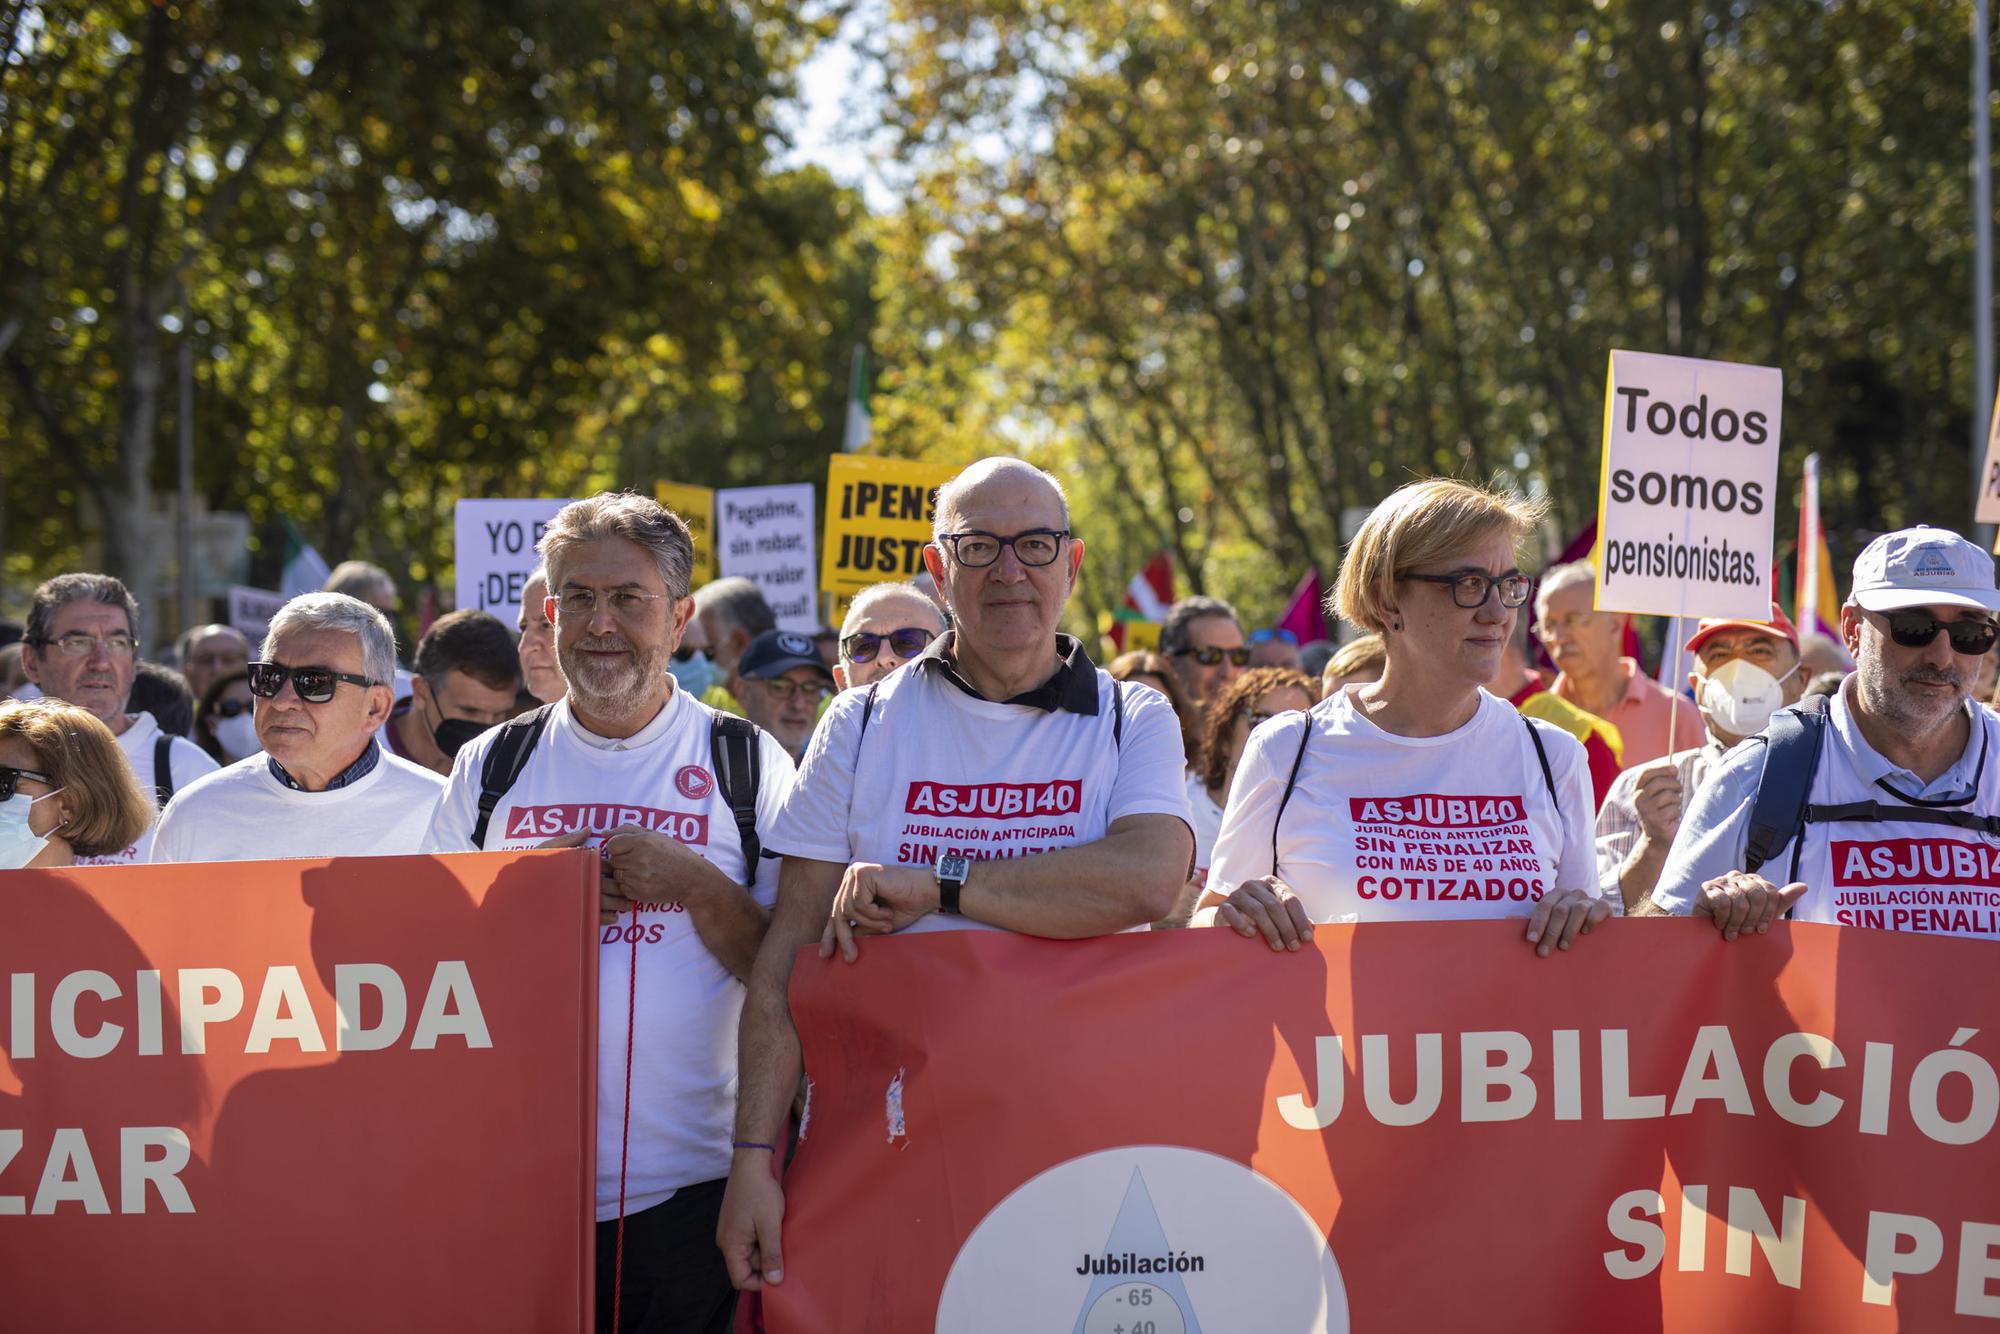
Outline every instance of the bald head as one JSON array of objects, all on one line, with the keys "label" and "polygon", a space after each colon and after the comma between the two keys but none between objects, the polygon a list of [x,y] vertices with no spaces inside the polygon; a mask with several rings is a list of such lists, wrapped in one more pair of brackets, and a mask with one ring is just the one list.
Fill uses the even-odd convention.
[{"label": "bald head", "polygon": [[1020,459],[1007,456],[995,456],[974,462],[939,489],[934,520],[934,537],[961,529],[963,516],[972,509],[996,505],[1008,507],[1046,497],[1052,507],[1048,526],[1063,529],[1069,528],[1069,510],[1065,493],[1057,477]]}]

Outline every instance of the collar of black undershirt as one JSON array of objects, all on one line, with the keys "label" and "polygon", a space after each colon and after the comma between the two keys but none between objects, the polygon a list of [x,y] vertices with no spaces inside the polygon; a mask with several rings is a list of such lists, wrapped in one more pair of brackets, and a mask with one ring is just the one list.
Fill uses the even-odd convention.
[{"label": "collar of black undershirt", "polygon": [[[1056,634],[1055,645],[1060,661],[1056,671],[1040,685],[1002,701],[987,701],[1035,708],[1048,712],[1064,711],[1093,717],[1100,711],[1096,669],[1079,640],[1065,634]],[[965,693],[977,699],[988,700],[954,665],[955,631],[949,631],[935,639],[912,663],[916,670],[939,675]]]}]

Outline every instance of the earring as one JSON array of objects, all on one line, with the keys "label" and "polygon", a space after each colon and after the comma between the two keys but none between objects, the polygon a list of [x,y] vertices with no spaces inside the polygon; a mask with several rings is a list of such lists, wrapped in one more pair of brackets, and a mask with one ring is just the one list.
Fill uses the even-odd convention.
[{"label": "earring", "polygon": [[1401,632],[1403,628],[1402,621],[1398,619],[1392,622],[1391,629],[1396,632]]}]

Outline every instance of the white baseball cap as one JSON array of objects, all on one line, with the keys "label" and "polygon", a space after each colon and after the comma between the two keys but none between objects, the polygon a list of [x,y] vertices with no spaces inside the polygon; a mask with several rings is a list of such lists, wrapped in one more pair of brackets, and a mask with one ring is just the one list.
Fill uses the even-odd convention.
[{"label": "white baseball cap", "polygon": [[1950,606],[2000,612],[2000,588],[1996,588],[1994,559],[1976,545],[1950,530],[1924,525],[1883,534],[1868,545],[1855,560],[1851,601],[1867,611],[1886,612],[1921,606]]}]

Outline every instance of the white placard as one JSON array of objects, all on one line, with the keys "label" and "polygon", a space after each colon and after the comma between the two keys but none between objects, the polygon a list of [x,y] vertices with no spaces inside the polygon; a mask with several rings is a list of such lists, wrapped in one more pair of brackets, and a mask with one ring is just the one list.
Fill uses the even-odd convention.
[{"label": "white placard", "polygon": [[781,628],[809,634],[818,628],[815,528],[816,517],[815,488],[809,483],[718,490],[716,494],[716,548],[720,575],[747,577],[760,586]]},{"label": "white placard", "polygon": [[2000,396],[1997,396],[1990,421],[1987,449],[1980,477],[1980,488],[1975,511],[1975,522],[1983,524],[2000,522]]},{"label": "white placard", "polygon": [[522,586],[538,562],[535,546],[548,522],[570,501],[561,499],[498,499],[494,500],[459,500],[455,507],[456,607],[488,611],[513,627],[518,623]]},{"label": "white placard", "polygon": [[228,624],[243,634],[250,643],[255,656],[273,618],[289,599],[284,593],[232,584],[227,590]]},{"label": "white placard", "polygon": [[1672,616],[1769,618],[1773,595],[1771,582],[1783,381],[1778,369],[1614,350],[1610,355],[1600,502],[1597,603],[1600,609]]}]

